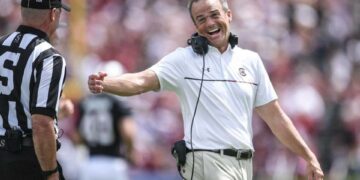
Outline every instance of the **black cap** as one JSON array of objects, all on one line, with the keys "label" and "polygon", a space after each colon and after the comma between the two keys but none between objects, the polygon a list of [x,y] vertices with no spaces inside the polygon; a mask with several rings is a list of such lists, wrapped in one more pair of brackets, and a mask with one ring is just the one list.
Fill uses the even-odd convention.
[{"label": "black cap", "polygon": [[61,2],[61,0],[21,0],[21,6],[26,8],[41,9],[47,9],[58,8],[62,8],[67,11],[69,11],[72,9],[69,6]]}]

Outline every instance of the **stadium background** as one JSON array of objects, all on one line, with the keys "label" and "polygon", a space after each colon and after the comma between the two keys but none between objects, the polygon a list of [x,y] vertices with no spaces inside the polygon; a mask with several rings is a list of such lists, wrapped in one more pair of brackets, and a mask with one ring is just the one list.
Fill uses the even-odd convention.
[{"label": "stadium background", "polygon": [[[266,66],[284,109],[289,115],[300,132],[319,158],[327,179],[339,180],[360,178],[360,16],[360,1],[356,0],[229,0],[233,13],[232,32],[238,35],[241,47],[259,52]],[[122,67],[124,71],[133,72],[144,69],[155,63],[163,56],[179,46],[185,46],[187,38],[195,31],[186,7],[187,0],[67,0],[73,11],[69,14],[63,12],[61,26],[58,30],[59,39],[56,46],[66,58],[69,68],[67,84],[65,88],[66,96],[76,102],[89,92],[86,87],[87,75],[100,69],[107,63],[111,62],[109,71],[115,71]],[[175,167],[175,163],[170,154],[171,143],[182,137],[181,115],[176,97],[171,93],[149,93],[124,99],[133,107],[137,126],[137,135],[135,139],[134,163],[131,167],[130,173],[133,180],[150,179],[163,180],[179,179]],[[254,180],[266,179],[305,179],[305,163],[280,145],[262,121],[254,116],[254,141],[256,152],[254,163]],[[70,117],[59,122],[64,132],[62,136],[63,146],[59,153],[60,160],[63,162],[68,179],[76,179],[78,169],[86,156],[86,149],[79,145],[74,146],[70,141],[76,120]],[[0,36],[15,30],[20,20],[18,0],[0,0]],[[116,62],[122,63],[121,67],[116,66]]]}]

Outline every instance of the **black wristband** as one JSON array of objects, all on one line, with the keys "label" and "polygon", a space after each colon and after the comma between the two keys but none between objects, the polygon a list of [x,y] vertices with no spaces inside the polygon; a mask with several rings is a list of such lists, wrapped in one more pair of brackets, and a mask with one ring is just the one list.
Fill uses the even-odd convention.
[{"label": "black wristband", "polygon": [[58,171],[58,167],[56,165],[56,168],[52,170],[44,171],[42,171],[42,174],[44,178],[46,178],[51,175],[57,172]]}]

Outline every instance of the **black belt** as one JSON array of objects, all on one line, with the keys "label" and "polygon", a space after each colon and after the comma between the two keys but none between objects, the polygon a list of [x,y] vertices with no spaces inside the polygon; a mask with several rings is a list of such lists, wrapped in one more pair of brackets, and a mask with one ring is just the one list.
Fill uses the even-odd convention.
[{"label": "black belt", "polygon": [[[27,136],[23,138],[22,141],[22,146],[27,147],[32,147],[34,146],[32,136]],[[0,149],[5,149],[6,145],[6,140],[5,136],[0,136]]]},{"label": "black belt", "polygon": [[[216,153],[225,155],[229,156],[236,157],[237,160],[249,159],[253,157],[253,152],[250,150],[245,150],[241,149],[237,150],[235,149],[223,149],[219,150],[201,149],[194,149],[193,151],[204,151]],[[187,149],[187,153],[192,151],[190,149]]]}]

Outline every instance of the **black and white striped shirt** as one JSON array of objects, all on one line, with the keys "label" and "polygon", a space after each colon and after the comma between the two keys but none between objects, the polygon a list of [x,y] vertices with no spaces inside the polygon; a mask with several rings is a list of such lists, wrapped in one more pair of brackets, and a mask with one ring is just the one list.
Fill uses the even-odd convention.
[{"label": "black and white striped shirt", "polygon": [[66,73],[66,64],[64,59],[53,47],[49,42],[49,39],[45,32],[26,26],[20,26],[15,32],[0,38],[0,136],[4,135],[6,130],[13,128],[20,128],[26,134],[31,133],[31,114],[40,114],[49,116],[53,118],[56,125],[56,121],[59,101],[64,84]]}]

